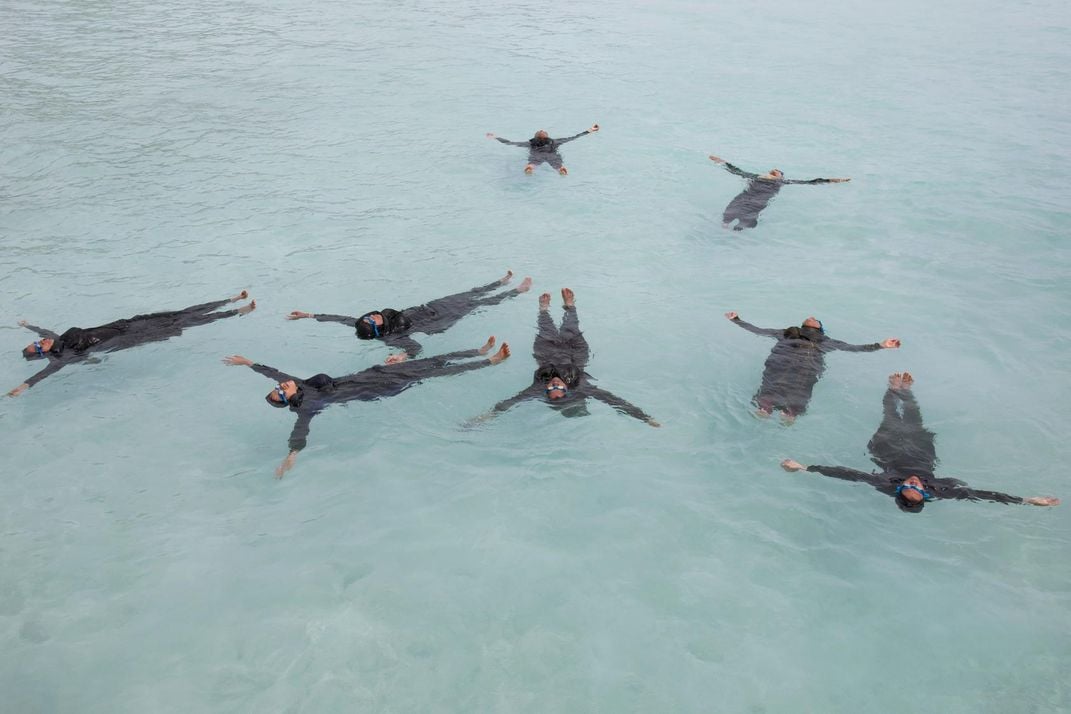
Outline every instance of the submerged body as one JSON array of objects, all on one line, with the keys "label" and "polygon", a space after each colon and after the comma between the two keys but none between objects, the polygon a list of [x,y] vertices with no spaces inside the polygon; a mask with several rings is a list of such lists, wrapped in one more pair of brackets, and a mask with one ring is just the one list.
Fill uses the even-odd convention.
[{"label": "submerged body", "polygon": [[497,354],[489,358],[457,364],[453,362],[485,355],[495,345],[493,336],[483,348],[456,352],[389,365],[377,365],[353,374],[337,377],[321,374],[302,379],[266,365],[255,363],[239,355],[226,358],[225,363],[234,366],[246,366],[276,382],[277,386],[267,397],[268,403],[276,407],[287,408],[298,417],[288,439],[289,454],[276,473],[280,476],[293,465],[298,452],[306,447],[312,419],[330,405],[357,401],[373,401],[395,396],[426,379],[454,375],[497,364],[509,356],[509,346],[504,344]]},{"label": "submerged body", "polygon": [[599,124],[594,124],[591,128],[570,137],[556,138],[551,138],[545,130],[538,130],[531,139],[521,142],[510,141],[488,132],[487,137],[504,144],[528,149],[528,162],[525,168],[525,173],[530,174],[539,166],[545,162],[564,176],[568,174],[558,150],[561,145],[585,135],[599,131]]},{"label": "submerged body", "polygon": [[494,305],[528,291],[532,279],[526,278],[517,288],[490,295],[493,291],[503,286],[513,274],[509,273],[505,278],[486,285],[401,310],[387,308],[367,313],[358,317],[329,314],[314,314],[297,311],[290,313],[290,319],[312,318],[320,322],[340,323],[355,329],[357,336],[362,339],[379,339],[390,347],[402,350],[400,358],[415,357],[422,351],[422,347],[410,334],[419,332],[428,335],[442,333],[479,308]]},{"label": "submerged body", "polygon": [[739,194],[728,204],[723,213],[723,227],[728,228],[734,221],[738,222],[733,229],[738,231],[748,228],[753,228],[757,226],[759,215],[779,192],[784,185],[793,184],[807,184],[838,183],[850,180],[838,178],[831,179],[819,178],[807,180],[786,180],[779,169],[773,169],[766,174],[761,175],[745,171],[717,157],[711,156],[711,160],[724,165],[727,170],[736,175],[746,178],[749,182],[747,188]]},{"label": "submerged body", "polygon": [[899,347],[899,341],[891,338],[883,343],[854,345],[827,337],[820,326],[802,325],[782,329],[760,328],[742,320],[734,313],[729,313],[731,322],[755,334],[775,338],[776,343],[765,363],[761,386],[752,399],[760,411],[767,414],[780,409],[789,419],[805,414],[815,386],[825,370],[825,355],[831,351],[872,352],[888,347]]},{"label": "submerged body", "polygon": [[882,470],[878,474],[842,467],[817,465],[805,466],[788,459],[781,465],[788,471],[806,471],[844,480],[866,483],[878,491],[894,498],[902,511],[909,512],[921,511],[926,501],[941,499],[988,501],[1007,504],[1058,505],[1059,500],[1051,497],[1024,498],[1000,492],[974,489],[959,479],[935,476],[934,470],[937,460],[933,433],[924,427],[920,410],[911,389],[913,378],[907,373],[890,376],[890,385],[883,398],[883,420],[867,446],[873,461]]},{"label": "submerged body", "polygon": [[255,308],[255,300],[244,308],[215,312],[220,307],[247,297],[245,291],[233,298],[196,305],[180,310],[139,315],[90,328],[72,327],[61,334],[23,322],[19,324],[37,333],[41,338],[23,352],[29,359],[40,358],[47,359],[49,364],[9,394],[13,396],[38,383],[66,366],[86,359],[94,353],[111,352],[169,339],[181,335],[184,329],[246,313]]},{"label": "submerged body", "polygon": [[564,314],[560,330],[548,313],[550,294],[541,295],[537,324],[537,333],[533,345],[533,356],[538,365],[531,385],[514,396],[495,405],[492,414],[504,412],[522,401],[544,398],[554,408],[559,409],[566,417],[587,415],[586,399],[590,397],[600,401],[627,415],[656,426],[657,422],[640,408],[593,384],[591,375],[585,371],[590,355],[589,346],[580,329],[572,291],[565,288],[562,293],[565,299]]}]

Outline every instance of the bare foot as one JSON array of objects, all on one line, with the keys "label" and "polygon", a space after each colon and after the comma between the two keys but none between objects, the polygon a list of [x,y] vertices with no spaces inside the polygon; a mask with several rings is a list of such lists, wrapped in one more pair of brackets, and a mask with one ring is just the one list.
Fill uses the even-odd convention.
[{"label": "bare foot", "polygon": [[768,408],[761,407],[756,410],[755,415],[758,418],[765,419],[771,416],[772,410]]},{"label": "bare foot", "polygon": [[889,388],[893,390],[897,390],[901,389],[903,385],[902,378],[902,374],[898,372],[890,375],[889,378]]},{"label": "bare foot", "polygon": [[539,309],[542,311],[546,311],[549,309],[551,298],[550,292],[546,292],[541,294],[539,298]]},{"label": "bare foot", "polygon": [[478,350],[480,355],[485,355],[495,346],[496,342],[496,338],[492,334],[488,339],[486,343]]},{"label": "bare foot", "polygon": [[237,295],[229,298],[229,302],[235,302],[246,299],[248,296],[248,290],[243,290]]},{"label": "bare foot", "polygon": [[256,300],[251,300],[249,304],[242,307],[237,310],[239,315],[245,315],[251,312],[256,309]]},{"label": "bare foot", "polygon": [[528,291],[532,285],[532,281],[531,277],[525,277],[523,281],[520,283],[516,289],[516,293],[524,293]]},{"label": "bare foot", "polygon": [[503,361],[509,357],[511,353],[508,343],[503,343],[498,352],[493,355],[489,358],[489,361],[493,366]]},{"label": "bare foot", "polygon": [[904,372],[902,375],[902,388],[904,389],[911,390],[914,380],[913,376],[908,372]]},{"label": "bare foot", "polygon": [[511,279],[513,275],[512,270],[507,270],[506,275],[499,280],[500,284],[504,285],[508,283]]},{"label": "bare foot", "polygon": [[563,176],[567,176],[568,175],[568,171],[566,167],[563,166],[558,169],[559,174]]},{"label": "bare foot", "polygon": [[575,294],[573,290],[568,288],[562,288],[561,292],[564,305],[567,308],[571,307],[575,307]]},{"label": "bare foot", "polygon": [[408,354],[403,352],[390,355],[385,359],[385,364],[390,365],[402,363],[408,359]]},{"label": "bare foot", "polygon": [[530,164],[527,164],[524,169],[524,173],[530,175],[534,172],[534,165]]},{"label": "bare foot", "polygon": [[782,423],[786,426],[790,426],[794,423],[796,419],[796,415],[788,412],[782,412],[781,417]]}]

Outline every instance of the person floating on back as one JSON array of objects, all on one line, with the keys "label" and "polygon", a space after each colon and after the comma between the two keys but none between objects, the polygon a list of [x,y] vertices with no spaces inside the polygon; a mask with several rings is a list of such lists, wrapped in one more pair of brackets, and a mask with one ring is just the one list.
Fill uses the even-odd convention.
[{"label": "person floating on back", "polygon": [[357,337],[363,340],[380,339],[389,346],[404,351],[388,356],[386,364],[393,364],[418,355],[423,347],[410,337],[411,333],[420,332],[428,335],[441,333],[478,308],[497,304],[508,298],[527,292],[531,285],[531,278],[526,277],[517,288],[489,296],[489,293],[508,283],[514,273],[509,270],[504,277],[492,283],[460,293],[433,300],[425,304],[398,310],[388,308],[366,313],[358,317],[292,311],[286,318],[290,320],[311,318],[321,322],[336,322],[354,328]]},{"label": "person floating on back", "polygon": [[246,299],[249,295],[243,290],[240,294],[228,299],[197,305],[176,311],[140,315],[89,328],[73,327],[59,335],[52,331],[32,325],[23,320],[17,323],[37,333],[40,338],[23,349],[23,356],[28,360],[46,359],[49,365],[6,394],[13,398],[66,366],[86,359],[94,352],[112,352],[180,336],[185,328],[202,325],[233,316],[247,314],[256,308],[255,299],[241,308],[219,312],[212,312],[224,305]]},{"label": "person floating on back", "polygon": [[287,408],[298,416],[288,441],[290,452],[275,472],[279,478],[294,465],[298,452],[305,447],[312,419],[324,409],[333,404],[355,401],[371,401],[396,396],[410,387],[426,379],[457,374],[500,363],[511,355],[509,345],[504,343],[497,353],[486,359],[458,364],[450,364],[457,361],[487,354],[496,345],[493,335],[483,347],[389,365],[377,365],[356,373],[335,378],[322,373],[306,379],[301,379],[265,365],[255,363],[239,354],[224,358],[223,363],[232,366],[247,366],[277,383],[265,398],[272,407]]},{"label": "person floating on back", "polygon": [[726,319],[753,333],[775,338],[777,342],[766,361],[760,389],[753,397],[759,416],[767,417],[775,410],[780,410],[786,422],[791,422],[806,411],[814,388],[825,369],[824,358],[826,353],[837,350],[853,352],[864,352],[899,348],[901,344],[898,338],[889,338],[879,343],[854,345],[826,337],[821,321],[809,316],[800,326],[781,329],[759,328],[740,319],[737,312],[725,312]]},{"label": "person floating on back", "polygon": [[723,227],[728,229],[734,220],[739,221],[733,230],[756,227],[759,215],[766,207],[770,201],[780,190],[784,184],[811,184],[848,182],[851,178],[818,178],[807,180],[787,180],[779,169],[771,169],[768,173],[760,175],[744,171],[716,156],[710,154],[709,159],[719,164],[723,164],[728,171],[749,180],[748,187],[728,204],[723,214]]},{"label": "person floating on back", "polygon": [[933,433],[924,428],[920,410],[911,390],[914,380],[910,373],[892,373],[883,401],[884,416],[880,426],[868,444],[872,459],[882,472],[877,474],[858,471],[849,468],[813,465],[805,466],[791,459],[784,460],[781,465],[788,472],[808,471],[839,479],[867,483],[878,491],[894,498],[897,505],[904,512],[919,513],[927,501],[940,499],[983,500],[1009,504],[1026,504],[1040,506],[1057,506],[1061,501],[1054,497],[1037,497],[1023,498],[999,492],[974,489],[958,479],[937,477],[932,473],[937,461]]},{"label": "person floating on back", "polygon": [[494,139],[504,144],[525,148],[529,150],[528,162],[524,169],[525,174],[532,174],[536,167],[545,162],[555,169],[563,176],[567,175],[568,171],[562,162],[562,158],[558,152],[558,146],[590,133],[598,132],[600,128],[598,124],[593,124],[590,128],[571,137],[552,139],[546,131],[542,129],[538,130],[532,138],[523,142],[515,142],[496,136],[492,133],[486,133],[487,138]]},{"label": "person floating on back", "polygon": [[589,346],[579,327],[574,294],[571,289],[562,288],[564,316],[560,331],[548,313],[551,297],[548,292],[540,296],[537,324],[538,331],[533,346],[533,355],[538,365],[531,385],[513,397],[496,404],[492,410],[473,421],[478,422],[484,421],[525,400],[544,398],[551,407],[559,410],[567,417],[587,415],[585,400],[590,397],[603,402],[619,411],[656,427],[661,425],[638,407],[591,383],[592,377],[584,371],[589,359]]}]

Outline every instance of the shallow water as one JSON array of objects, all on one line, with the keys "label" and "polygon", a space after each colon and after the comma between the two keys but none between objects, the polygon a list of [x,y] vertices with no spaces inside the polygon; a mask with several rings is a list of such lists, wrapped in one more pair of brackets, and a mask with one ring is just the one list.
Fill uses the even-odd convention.
[{"label": "shallow water", "polygon": [[[7,3],[0,6],[0,135],[2,380],[13,387],[34,371],[15,352],[31,338],[17,318],[60,329],[197,303],[250,288],[258,312],[61,372],[0,409],[5,465],[0,494],[0,690],[12,712],[537,712],[1058,711],[1070,709],[1071,511],[946,501],[910,518],[868,487],[779,470],[781,458],[864,468],[888,373],[911,369],[927,425],[938,434],[939,473],[1012,494],[1070,496],[1064,405],[1070,401],[1069,15],[1064,2],[753,3],[730,8],[710,4],[194,3]],[[504,366],[420,385],[386,402],[335,407],[318,417],[293,473],[274,481],[292,420],[262,405],[266,379],[218,361],[235,351],[298,374],[356,372],[387,355],[337,326],[282,320],[290,309],[351,313],[406,306],[492,280],[508,267],[535,280],[534,290],[423,341],[428,354],[474,346],[493,333],[515,348]],[[537,293],[573,286],[599,384],[640,405],[665,425],[658,431],[592,403],[590,417],[570,420],[531,402],[474,431],[459,425],[529,383]],[[766,327],[820,315],[833,336],[854,343],[901,336],[901,351],[832,355],[807,415],[790,428],[749,415],[769,344],[722,319],[727,309]],[[711,152],[756,172],[778,165],[789,177],[852,176],[849,185],[786,187],[751,232],[723,232],[720,212],[745,184],[705,159]],[[540,127],[568,136],[597,121],[604,130],[562,148],[571,176],[521,175],[524,151],[484,140],[487,130],[518,141]]]}]

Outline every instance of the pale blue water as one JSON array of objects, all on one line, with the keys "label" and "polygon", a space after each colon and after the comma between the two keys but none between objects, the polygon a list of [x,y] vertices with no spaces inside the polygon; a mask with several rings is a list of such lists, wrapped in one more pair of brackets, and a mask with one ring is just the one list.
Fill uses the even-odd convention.
[{"label": "pale blue water", "polygon": [[[1065,2],[709,3],[29,3],[0,3],[0,287],[4,390],[33,373],[17,352],[30,338],[18,318],[61,329],[200,302],[250,288],[259,311],[61,372],[17,399],[0,401],[4,462],[0,492],[0,710],[15,712],[1051,712],[1071,710],[1071,510],[945,501],[909,517],[869,487],[779,470],[781,458],[865,468],[887,373],[908,368],[942,461],[939,473],[1014,494],[1070,496],[1066,414],[1071,395],[1069,11]],[[535,290],[424,341],[429,353],[474,346],[491,333],[511,342],[515,356],[501,367],[428,383],[382,403],[336,407],[320,416],[293,473],[275,482],[292,419],[263,405],[266,379],[218,361],[234,351],[302,375],[358,371],[386,354],[330,325],[282,320],[290,309],[345,312],[416,303],[494,279],[507,267],[535,279]],[[600,384],[648,410],[665,425],[658,431],[597,405],[581,420],[530,403],[473,432],[458,425],[529,383],[537,293],[573,286]],[[770,346],[720,317],[731,308],[761,326],[784,326],[818,314],[833,336],[856,343],[901,336],[903,350],[831,356],[807,415],[791,428],[752,419],[749,404]],[[753,171],[778,166],[790,177],[852,176],[850,185],[786,187],[751,232],[723,232],[720,212],[745,184],[705,159],[711,152]],[[540,127],[568,136],[598,121],[604,130],[562,148],[571,176],[523,176],[524,151],[485,140],[487,130],[518,141]]]}]

